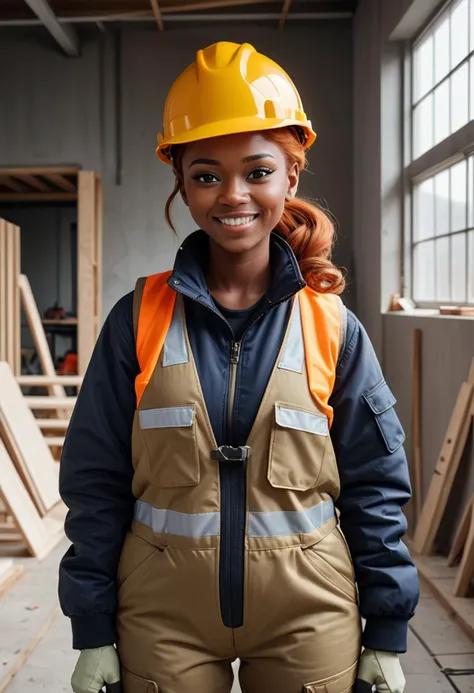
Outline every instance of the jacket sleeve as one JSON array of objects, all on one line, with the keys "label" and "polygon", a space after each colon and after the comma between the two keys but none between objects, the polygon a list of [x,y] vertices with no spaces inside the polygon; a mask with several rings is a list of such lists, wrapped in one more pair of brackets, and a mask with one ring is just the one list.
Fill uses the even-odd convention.
[{"label": "jacket sleeve", "polygon": [[395,400],[384,378],[371,343],[363,327],[349,310],[346,347],[337,370],[335,387],[330,402],[335,413],[331,433],[340,475],[341,491],[337,504],[340,514],[341,528],[346,538],[352,557],[358,585],[361,615],[366,621],[362,644],[368,648],[402,653],[406,651],[408,621],[413,615],[419,596],[417,571],[401,538],[406,532],[407,524],[401,508],[412,497],[407,462],[403,446],[405,435],[394,409]]},{"label": "jacket sleeve", "polygon": [[129,294],[119,301],[106,320],[98,340],[83,382],[68,430],[61,459],[59,483],[61,496],[68,509],[65,525],[66,535],[72,544],[61,561],[59,572],[59,598],[63,613],[71,619],[73,634],[73,648],[81,650],[115,643],[116,577],[123,540],[132,520],[134,504],[131,488],[133,473],[131,457],[131,431],[136,404],[134,382],[138,369],[132,320],[133,295]]}]

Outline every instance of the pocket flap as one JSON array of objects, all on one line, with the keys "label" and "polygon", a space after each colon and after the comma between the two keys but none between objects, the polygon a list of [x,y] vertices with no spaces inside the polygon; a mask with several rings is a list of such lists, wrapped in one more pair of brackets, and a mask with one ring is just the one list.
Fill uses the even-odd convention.
[{"label": "pocket flap", "polygon": [[122,673],[123,693],[160,693],[156,683],[150,680],[138,676],[125,669],[122,666]]},{"label": "pocket flap", "polygon": [[329,428],[328,419],[325,415],[288,407],[280,405],[276,405],[275,410],[276,423],[282,427],[324,436],[328,436],[329,432]]},{"label": "pocket flap", "polygon": [[140,427],[142,430],[149,429],[172,428],[177,427],[192,427],[194,418],[194,406],[181,406],[177,407],[173,407],[139,410],[139,417]]},{"label": "pocket flap", "polygon": [[384,380],[371,391],[363,396],[372,411],[376,415],[381,414],[393,407],[396,403],[396,399],[392,393],[387,383]]}]

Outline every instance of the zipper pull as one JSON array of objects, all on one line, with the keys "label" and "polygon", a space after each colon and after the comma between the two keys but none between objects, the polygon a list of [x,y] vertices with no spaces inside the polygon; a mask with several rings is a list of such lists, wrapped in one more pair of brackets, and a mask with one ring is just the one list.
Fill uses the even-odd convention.
[{"label": "zipper pull", "polygon": [[239,342],[233,342],[232,344],[231,351],[231,355],[230,360],[232,364],[238,364],[239,362],[241,347],[241,343]]}]

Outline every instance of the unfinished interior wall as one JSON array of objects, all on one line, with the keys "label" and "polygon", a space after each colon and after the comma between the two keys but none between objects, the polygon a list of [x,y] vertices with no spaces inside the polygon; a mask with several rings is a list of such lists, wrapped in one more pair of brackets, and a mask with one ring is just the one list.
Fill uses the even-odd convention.
[{"label": "unfinished interior wall", "polygon": [[[128,27],[119,33],[97,31],[83,35],[82,58],[69,59],[54,51],[49,42],[42,42],[41,31],[3,29],[0,33],[0,57],[11,66],[0,75],[3,108],[0,132],[0,164],[6,166],[78,164],[84,168],[101,173],[104,186],[104,315],[120,296],[132,289],[137,277],[170,268],[179,243],[163,220],[164,203],[172,189],[172,172],[155,158],[156,131],[160,128],[164,100],[173,80],[192,60],[197,49],[218,40],[247,41],[282,64],[294,78],[319,137],[310,157],[311,173],[302,176],[301,192],[311,197],[324,199],[338,220],[341,228],[335,261],[351,269],[352,248],[352,24],[350,20],[315,22],[299,27],[288,24],[283,35],[274,27],[256,27],[249,24],[208,28],[197,25],[188,29],[172,28],[160,35],[152,25],[146,28]],[[184,206],[177,204],[174,216],[180,240],[195,228]],[[351,292],[346,299],[351,306]]]},{"label": "unfinished interior wall", "polygon": [[[424,495],[427,490],[461,383],[467,376],[474,351],[474,318],[465,318],[386,314],[391,292],[399,290],[402,214],[398,200],[401,187],[401,150],[402,124],[400,120],[402,88],[397,67],[401,58],[401,47],[388,42],[388,37],[408,10],[416,10],[424,4],[417,0],[398,0],[392,3],[385,0],[362,0],[354,24],[354,83],[356,96],[354,110],[355,135],[354,144],[354,249],[358,314],[367,328],[381,360],[386,378],[398,400],[397,411],[407,434],[406,449],[411,462],[411,444],[412,343],[414,329],[422,329],[422,458]],[[445,543],[450,537],[468,498],[474,491],[474,453],[471,439],[460,473],[460,477],[444,522],[441,543]],[[424,2],[425,14],[428,3],[432,12],[434,2]]]}]

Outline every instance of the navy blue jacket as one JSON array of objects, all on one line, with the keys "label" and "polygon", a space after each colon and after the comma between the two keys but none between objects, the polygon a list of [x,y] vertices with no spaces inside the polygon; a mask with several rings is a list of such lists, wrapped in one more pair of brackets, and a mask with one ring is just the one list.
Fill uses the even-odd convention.
[{"label": "navy blue jacket", "polygon": [[[60,493],[69,510],[65,525],[66,533],[72,544],[60,565],[59,595],[63,612],[72,619],[73,647],[81,650],[115,643],[116,573],[124,537],[131,524],[135,499],[132,495],[131,431],[136,402],[134,383],[138,370],[132,320],[132,292],[116,303],[104,324],[83,383],[66,438],[60,468]],[[393,407],[395,400],[384,379],[366,331],[352,313],[348,312],[347,338],[330,403],[335,412],[331,433],[341,480],[341,495],[337,502],[342,527],[352,555],[359,589],[361,615],[367,620],[362,644],[373,649],[401,652],[406,650],[407,625],[420,596],[416,570],[401,539],[407,528],[401,509],[411,496],[407,464],[403,447],[404,433]],[[230,348],[233,338],[231,327],[215,306],[204,279],[208,248],[207,236],[199,231],[187,238],[177,256],[170,285],[184,295],[188,332],[217,444],[245,445],[285,333],[293,295],[305,285],[293,252],[283,240],[273,234],[271,245],[272,281],[263,310],[251,323],[242,339],[232,429],[227,431],[226,414]],[[245,527],[245,475],[226,463],[220,470],[222,506],[229,504],[229,512],[222,513],[222,550],[227,552],[233,575],[220,575],[222,621],[231,628],[241,626],[243,609],[243,554]]]}]

